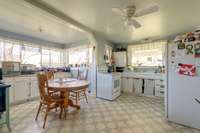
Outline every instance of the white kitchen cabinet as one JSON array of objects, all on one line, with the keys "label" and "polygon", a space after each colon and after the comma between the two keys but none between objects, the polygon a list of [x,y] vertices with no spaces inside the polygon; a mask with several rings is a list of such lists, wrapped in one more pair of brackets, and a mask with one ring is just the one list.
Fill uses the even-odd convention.
[{"label": "white kitchen cabinet", "polygon": [[133,93],[134,92],[134,88],[133,79],[128,77],[123,77],[122,80],[122,89],[123,93]]},{"label": "white kitchen cabinet", "polygon": [[142,94],[142,93],[143,79],[139,79],[135,78],[133,79],[134,89],[134,93],[137,94]]},{"label": "white kitchen cabinet", "polygon": [[38,82],[36,77],[31,77],[30,80],[30,87],[31,93],[30,98],[35,98],[39,97],[39,93]]},{"label": "white kitchen cabinet", "polygon": [[13,104],[19,103],[23,101],[29,100],[35,98],[39,98],[39,92],[37,79],[36,75],[26,75],[28,76],[24,76],[8,77],[4,78],[4,82],[7,84],[11,85],[9,93],[10,93],[10,103]]},{"label": "white kitchen cabinet", "polygon": [[164,80],[160,79],[161,80],[155,80],[155,96],[160,97],[164,97],[165,89]]},{"label": "white kitchen cabinet", "polygon": [[25,101],[23,100],[28,100],[30,96],[30,86],[29,77],[28,79],[25,77],[17,77],[19,78],[15,78],[14,83],[14,89],[15,93],[14,96],[15,94],[14,101],[16,102]]},{"label": "white kitchen cabinet", "polygon": [[4,78],[4,82],[7,84],[11,85],[11,86],[9,90],[9,100],[10,104],[14,102],[14,85],[13,78]]},{"label": "white kitchen cabinet", "polygon": [[114,57],[115,61],[115,65],[118,67],[124,67],[128,64],[127,63],[126,57],[127,58],[126,52],[113,52]]},{"label": "white kitchen cabinet", "polygon": [[144,82],[144,95],[149,96],[154,96],[155,80],[151,79],[145,79]]}]

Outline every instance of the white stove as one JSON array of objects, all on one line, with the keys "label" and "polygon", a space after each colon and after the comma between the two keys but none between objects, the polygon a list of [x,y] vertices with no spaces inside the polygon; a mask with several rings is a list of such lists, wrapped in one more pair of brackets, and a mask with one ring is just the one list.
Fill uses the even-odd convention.
[{"label": "white stove", "polygon": [[100,98],[106,99],[109,100],[114,100],[118,97],[120,96],[121,92],[121,73],[116,72],[112,73],[102,72],[98,72],[97,75],[97,97]]}]

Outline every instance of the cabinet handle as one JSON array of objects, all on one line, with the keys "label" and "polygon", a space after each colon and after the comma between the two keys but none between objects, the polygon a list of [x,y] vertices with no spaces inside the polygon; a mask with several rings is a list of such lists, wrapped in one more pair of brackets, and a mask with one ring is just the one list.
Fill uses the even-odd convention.
[{"label": "cabinet handle", "polygon": [[160,85],[161,89],[162,88],[166,87],[164,85]]},{"label": "cabinet handle", "polygon": [[164,94],[164,91],[160,91],[161,94]]}]

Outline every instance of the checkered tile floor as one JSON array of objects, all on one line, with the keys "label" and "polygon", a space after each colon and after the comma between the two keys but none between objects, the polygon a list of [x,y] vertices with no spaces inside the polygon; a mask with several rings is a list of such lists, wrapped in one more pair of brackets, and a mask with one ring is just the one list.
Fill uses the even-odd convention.
[{"label": "checkered tile floor", "polygon": [[[144,97],[139,97],[132,95],[126,95],[121,96],[116,100],[112,102],[100,99],[96,99],[92,96],[89,97],[89,104],[82,102],[80,111],[70,108],[66,120],[60,120],[57,114],[53,111],[48,117],[48,122],[45,130],[42,129],[43,115],[40,115],[39,119],[37,122],[34,120],[38,106],[39,101],[35,101],[20,105],[15,106],[11,108],[11,121],[12,133],[200,133],[200,130],[196,130],[175,124],[167,122],[164,117],[164,102],[163,100]],[[0,128],[0,133],[7,133],[8,131],[6,127]]]}]

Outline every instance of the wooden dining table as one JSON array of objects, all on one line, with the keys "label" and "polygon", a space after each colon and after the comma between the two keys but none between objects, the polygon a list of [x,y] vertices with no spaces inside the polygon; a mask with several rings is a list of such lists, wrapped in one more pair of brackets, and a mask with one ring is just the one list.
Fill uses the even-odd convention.
[{"label": "wooden dining table", "polygon": [[89,81],[85,80],[80,80],[69,78],[60,78],[58,79],[48,80],[48,86],[49,90],[57,92],[60,92],[61,96],[61,97],[65,99],[64,102],[64,107],[67,108],[69,106],[74,107],[78,109],[80,109],[80,105],[74,104],[72,100],[68,97],[70,97],[70,91],[72,90],[76,90],[86,88],[88,88],[89,84]]}]

